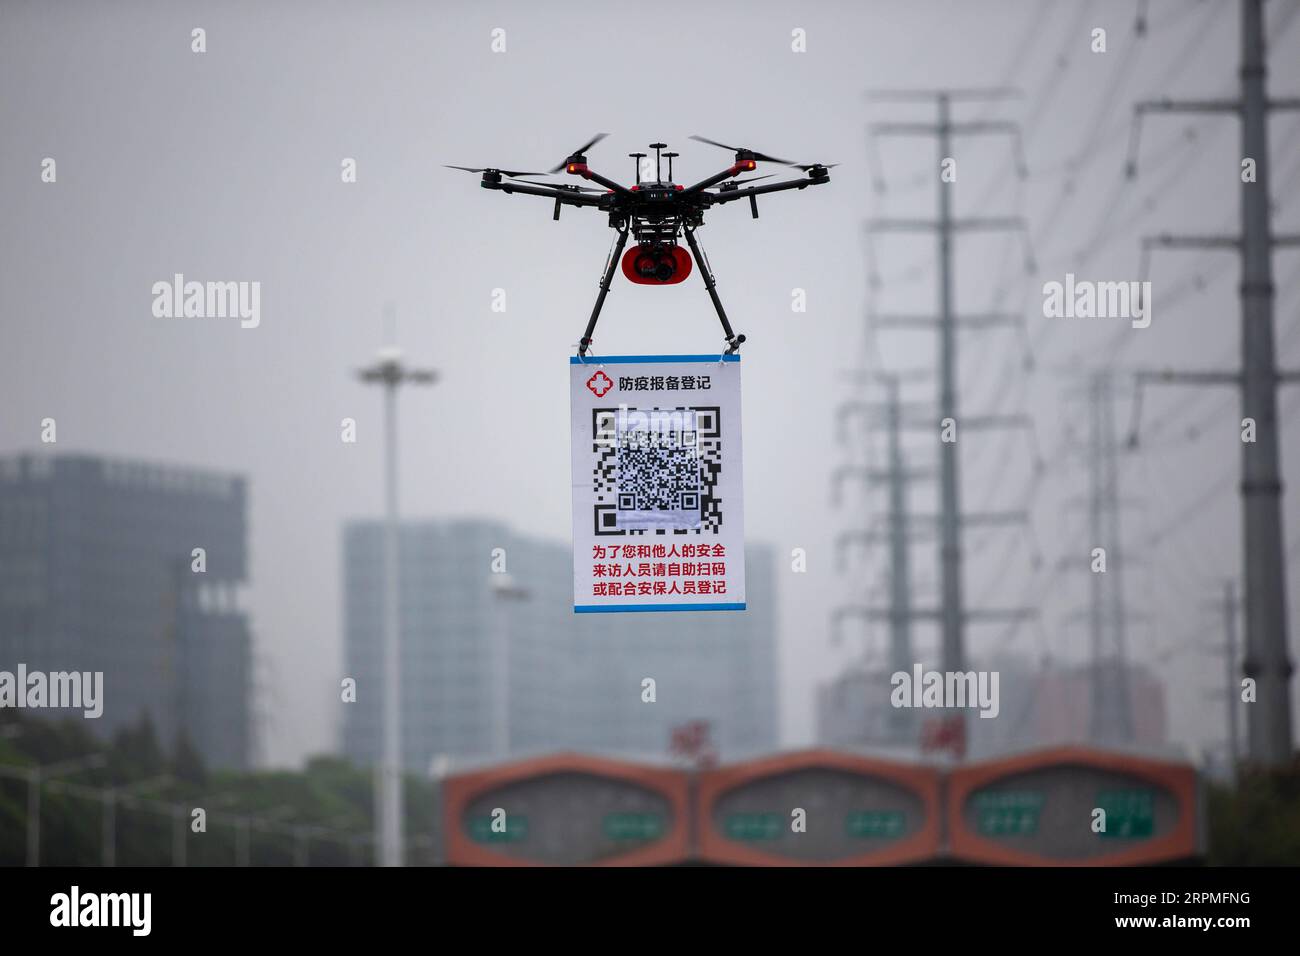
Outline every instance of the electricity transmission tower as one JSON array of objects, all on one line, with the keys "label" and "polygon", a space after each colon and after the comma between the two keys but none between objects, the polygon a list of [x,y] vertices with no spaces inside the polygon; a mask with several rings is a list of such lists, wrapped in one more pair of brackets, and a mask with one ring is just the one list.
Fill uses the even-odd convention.
[{"label": "electricity transmission tower", "polygon": [[1177,236],[1165,234],[1143,240],[1144,265],[1151,248],[1236,250],[1241,259],[1241,364],[1237,370],[1149,371],[1138,374],[1138,387],[1151,382],[1235,386],[1240,390],[1243,429],[1253,422],[1253,440],[1242,441],[1243,574],[1245,591],[1245,644],[1244,675],[1257,681],[1257,702],[1248,709],[1249,757],[1261,765],[1279,765],[1291,760],[1292,744],[1285,559],[1276,392],[1280,384],[1300,381],[1300,372],[1281,372],[1275,365],[1274,295],[1271,252],[1276,248],[1300,245],[1300,235],[1273,235],[1271,222],[1269,180],[1268,115],[1274,110],[1300,110],[1300,98],[1271,99],[1266,88],[1267,63],[1262,0],[1240,0],[1241,26],[1240,94],[1236,99],[1180,101],[1166,99],[1137,103],[1130,145],[1129,174],[1135,175],[1141,119],[1145,113],[1212,112],[1237,115],[1241,121],[1242,168],[1241,231],[1239,235]]},{"label": "electricity transmission tower", "polygon": [[1089,448],[1089,525],[1093,546],[1105,547],[1106,573],[1092,573],[1089,620],[1091,661],[1090,682],[1090,737],[1095,743],[1108,744],[1129,742],[1133,735],[1126,646],[1126,613],[1123,594],[1124,573],[1128,562],[1121,545],[1120,516],[1122,505],[1119,488],[1118,444],[1114,427],[1112,379],[1107,372],[1096,372],[1089,380],[1090,435]]},{"label": "electricity transmission tower", "polygon": [[1222,617],[1225,640],[1223,645],[1212,648],[1216,653],[1221,652],[1223,656],[1225,685],[1224,689],[1226,728],[1225,759],[1229,781],[1235,785],[1239,754],[1239,723],[1240,687],[1238,673],[1237,620],[1239,609],[1235,580],[1229,579],[1224,582],[1224,597],[1217,607]]},{"label": "electricity transmission tower", "polygon": [[[953,121],[951,108],[958,101],[997,100],[1014,94],[1006,89],[970,90],[889,91],[869,95],[873,101],[933,102],[936,112],[935,122],[881,122],[870,127],[874,136],[911,136],[934,137],[937,149],[937,216],[933,219],[883,218],[870,223],[871,234],[933,234],[937,240],[938,288],[937,314],[925,316],[880,316],[876,328],[932,328],[937,334],[937,421],[928,422],[928,427],[951,430],[951,439],[941,439],[938,470],[940,513],[938,517],[940,601],[938,609],[910,612],[914,616],[937,617],[941,632],[941,668],[949,672],[965,671],[965,625],[973,616],[964,606],[962,530],[965,523],[961,509],[959,458],[956,428],[1019,426],[1026,424],[1023,416],[984,416],[978,419],[959,418],[957,370],[959,330],[1023,324],[1023,316],[995,314],[958,317],[955,313],[954,240],[960,234],[1005,230],[1026,233],[1022,217],[956,217],[952,208],[957,168],[952,148],[954,137],[991,134],[1012,135],[1019,158],[1018,171],[1025,175],[1019,126],[1007,121]],[[965,738],[965,712],[957,712],[946,718],[954,733],[943,735],[961,741],[955,749],[961,753]],[[982,619],[1001,617],[1002,612],[979,612]]]},{"label": "electricity transmission tower", "polygon": [[[912,601],[911,540],[915,532],[908,505],[908,486],[910,482],[933,477],[931,470],[909,468],[903,452],[903,420],[901,394],[902,374],[881,372],[874,377],[887,391],[883,406],[853,402],[840,405],[840,416],[859,410],[880,413],[880,420],[869,421],[870,426],[882,426],[887,432],[887,463],[884,469],[850,465],[840,468],[834,477],[836,498],[840,499],[843,480],[857,476],[868,486],[885,485],[887,500],[886,531],[882,534],[868,528],[847,529],[837,536],[836,546],[841,558],[853,545],[870,546],[884,543],[888,552],[889,604],[887,614],[889,628],[888,673],[909,672],[915,659],[912,644]],[[915,744],[915,720],[911,710],[893,707],[887,714],[885,722],[890,740],[896,743]],[[834,610],[834,621],[837,628],[843,619],[854,616],[872,617],[871,612],[857,605],[845,605]]]}]

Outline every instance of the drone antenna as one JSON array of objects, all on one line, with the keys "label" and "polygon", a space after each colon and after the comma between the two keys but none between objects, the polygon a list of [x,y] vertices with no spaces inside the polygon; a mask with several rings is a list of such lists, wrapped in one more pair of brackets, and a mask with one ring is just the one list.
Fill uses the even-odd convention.
[{"label": "drone antenna", "polygon": [[668,160],[669,172],[668,178],[671,183],[673,180],[673,165],[672,160],[680,155],[676,152],[669,151],[662,155]]},{"label": "drone antenna", "polygon": [[657,181],[662,182],[662,178],[660,166],[660,151],[667,148],[667,143],[653,143],[648,145],[656,151],[656,177]]},{"label": "drone antenna", "polygon": [[640,160],[648,154],[637,152],[628,154],[630,158],[634,158],[635,166],[636,166],[635,173],[636,178],[635,181],[638,186],[641,182],[640,172],[641,168],[640,164]]}]

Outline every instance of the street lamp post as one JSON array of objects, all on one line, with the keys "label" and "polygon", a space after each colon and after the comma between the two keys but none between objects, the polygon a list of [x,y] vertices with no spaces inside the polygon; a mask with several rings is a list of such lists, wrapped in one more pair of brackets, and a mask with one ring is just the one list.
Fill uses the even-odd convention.
[{"label": "street lamp post", "polygon": [[[434,787],[434,821],[442,821],[445,804],[444,783],[453,765],[449,754],[441,753],[434,756],[430,764],[429,775]],[[430,862],[435,866],[443,866],[445,859],[445,836],[441,825],[436,823],[433,829],[432,850]]]},{"label": "street lamp post", "polygon": [[238,818],[236,829],[236,867],[249,867],[251,858],[251,837],[250,833],[251,821],[250,816],[244,815]]},{"label": "street lamp post", "polygon": [[39,866],[40,844],[41,785],[44,780],[89,769],[105,766],[106,758],[102,755],[96,754],[85,757],[72,759],[52,764],[33,767],[26,771],[28,780],[27,833],[27,866],[35,867]]},{"label": "street lamp post", "polygon": [[494,758],[507,760],[510,750],[509,716],[510,712],[510,645],[509,623],[506,611],[506,602],[527,600],[531,593],[525,588],[514,584],[507,573],[494,573],[491,577],[491,591],[493,596],[492,629],[492,660],[493,688],[490,697],[493,703],[491,749]]},{"label": "street lamp post", "polygon": [[384,606],[381,651],[382,694],[381,713],[382,748],[376,783],[376,836],[379,847],[379,861],[381,866],[402,866],[403,821],[400,738],[399,581],[400,558],[398,543],[396,392],[400,384],[432,384],[437,378],[433,371],[412,368],[404,364],[397,349],[385,349],[380,352],[374,365],[359,371],[360,380],[368,384],[384,385],[385,463]]},{"label": "street lamp post", "polygon": [[132,794],[172,783],[174,778],[169,774],[165,774],[127,785],[115,787],[107,787],[101,792],[102,806],[102,866],[107,867],[116,867],[116,810],[119,800]]}]

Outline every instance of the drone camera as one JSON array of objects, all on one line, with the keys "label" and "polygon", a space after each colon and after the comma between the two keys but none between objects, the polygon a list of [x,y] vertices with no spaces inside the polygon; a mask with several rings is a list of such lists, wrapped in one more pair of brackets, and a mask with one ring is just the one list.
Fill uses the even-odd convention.
[{"label": "drone camera", "polygon": [[637,284],[663,285],[680,283],[689,275],[692,265],[689,255],[678,246],[660,246],[644,244],[628,250],[622,260],[622,270],[628,279]]},{"label": "drone camera", "polygon": [[634,269],[644,278],[653,278],[661,282],[665,282],[671,279],[676,271],[676,266],[670,257],[662,254],[646,253],[640,253],[634,261]]}]

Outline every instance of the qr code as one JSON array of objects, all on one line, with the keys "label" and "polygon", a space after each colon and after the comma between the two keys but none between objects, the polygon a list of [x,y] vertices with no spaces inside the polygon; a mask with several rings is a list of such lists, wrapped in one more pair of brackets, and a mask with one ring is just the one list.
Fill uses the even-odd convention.
[{"label": "qr code", "polygon": [[692,534],[717,533],[722,527],[721,503],[716,493],[722,463],[720,409],[716,406],[636,409],[626,407],[594,409],[592,413],[594,521],[595,535]]}]

